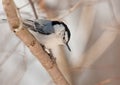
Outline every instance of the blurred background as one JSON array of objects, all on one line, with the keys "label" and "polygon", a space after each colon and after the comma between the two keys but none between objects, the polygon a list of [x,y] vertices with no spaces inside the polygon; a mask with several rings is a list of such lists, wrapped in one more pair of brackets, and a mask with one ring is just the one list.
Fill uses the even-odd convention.
[{"label": "blurred background", "polygon": [[[120,52],[119,54],[120,48],[120,0],[14,0],[19,12],[20,12],[22,18],[25,19],[34,19],[38,18],[41,19],[60,20],[65,22],[69,28],[71,32],[71,38],[69,44],[71,48],[72,51],[70,53],[66,48],[67,58],[68,62],[70,66],[70,71],[72,75],[73,79],[73,85],[120,85]],[[0,0],[0,85],[55,85],[52,80],[51,78],[38,60],[33,56],[29,50],[23,43],[10,29],[10,27],[8,23],[5,19],[6,19],[6,15],[3,8],[2,1],[3,0]]]}]

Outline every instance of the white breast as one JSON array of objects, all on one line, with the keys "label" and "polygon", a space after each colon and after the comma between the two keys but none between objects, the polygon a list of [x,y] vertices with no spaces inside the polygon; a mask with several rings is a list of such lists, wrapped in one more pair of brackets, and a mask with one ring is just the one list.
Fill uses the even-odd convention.
[{"label": "white breast", "polygon": [[49,35],[46,35],[40,34],[37,32],[31,31],[30,29],[30,31],[33,35],[40,43],[40,44],[44,45],[47,49],[51,49],[55,47],[60,45],[64,45],[63,38],[60,36],[54,33]]}]

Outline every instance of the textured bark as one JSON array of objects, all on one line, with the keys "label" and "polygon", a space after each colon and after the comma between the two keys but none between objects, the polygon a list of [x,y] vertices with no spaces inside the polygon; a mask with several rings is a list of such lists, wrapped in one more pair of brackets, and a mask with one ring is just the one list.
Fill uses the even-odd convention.
[{"label": "textured bark", "polygon": [[20,19],[19,14],[16,9],[16,7],[13,1],[14,0],[3,0],[3,3],[4,9],[6,13],[9,24],[11,27],[11,28],[16,35],[23,41],[33,54],[34,55],[35,55],[47,71],[49,73],[53,80],[56,84],[57,85],[69,85],[68,83],[63,76],[59,70],[55,61],[49,58],[51,57],[49,56],[45,53],[37,40],[31,35],[27,29],[28,28],[23,27],[21,23],[22,23]]}]

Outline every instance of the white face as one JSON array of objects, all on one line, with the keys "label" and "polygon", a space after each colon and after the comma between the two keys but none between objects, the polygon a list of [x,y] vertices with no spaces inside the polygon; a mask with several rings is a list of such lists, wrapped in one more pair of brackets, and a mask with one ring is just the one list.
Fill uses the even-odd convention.
[{"label": "white face", "polygon": [[61,24],[57,24],[59,25],[55,25],[53,26],[55,30],[55,34],[56,34],[63,39],[63,41],[65,44],[68,40],[68,35],[66,31],[65,33],[65,27]]},{"label": "white face", "polygon": [[65,29],[63,25],[62,24],[58,24],[53,26],[55,30],[55,33],[58,34],[63,31],[63,33]]},{"label": "white face", "polygon": [[69,41],[68,40],[68,34],[69,33],[65,32],[65,42]]}]

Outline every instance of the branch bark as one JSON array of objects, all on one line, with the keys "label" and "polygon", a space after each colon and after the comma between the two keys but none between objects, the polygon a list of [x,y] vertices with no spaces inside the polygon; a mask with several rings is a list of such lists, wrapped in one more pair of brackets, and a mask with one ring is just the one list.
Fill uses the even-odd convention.
[{"label": "branch bark", "polygon": [[6,13],[9,24],[11,26],[11,30],[23,41],[33,54],[34,55],[35,55],[47,71],[52,78],[53,80],[56,84],[57,85],[69,85],[68,83],[63,76],[59,70],[57,66],[56,62],[50,59],[50,56],[49,56],[45,53],[37,40],[31,35],[27,29],[28,28],[26,28],[22,25],[22,21],[20,20],[19,13],[18,13],[15,5],[13,1],[14,0],[2,0],[3,2],[3,6]]}]

